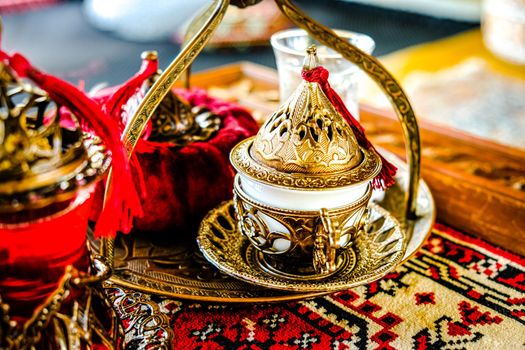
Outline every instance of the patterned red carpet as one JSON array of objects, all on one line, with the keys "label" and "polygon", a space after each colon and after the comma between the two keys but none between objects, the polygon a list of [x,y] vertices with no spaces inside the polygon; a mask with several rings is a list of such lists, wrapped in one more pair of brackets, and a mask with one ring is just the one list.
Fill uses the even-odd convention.
[{"label": "patterned red carpet", "polygon": [[[203,305],[146,296],[135,293],[124,295],[122,290],[118,288],[108,290],[121,314],[126,330],[126,343],[128,349],[157,348],[167,340],[170,332],[159,328],[154,308],[168,316],[173,335],[172,349],[521,349],[525,347],[525,259],[443,226],[437,225],[432,235],[417,255],[381,280],[372,284],[314,300],[283,304],[259,305],[240,307]],[[126,305],[135,305],[127,314],[122,313]]]}]

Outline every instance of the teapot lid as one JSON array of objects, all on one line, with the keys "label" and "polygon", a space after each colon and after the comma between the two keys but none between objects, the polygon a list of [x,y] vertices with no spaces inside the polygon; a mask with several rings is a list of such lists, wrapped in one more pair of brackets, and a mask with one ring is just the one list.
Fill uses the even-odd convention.
[{"label": "teapot lid", "polygon": [[83,133],[76,122],[66,128],[60,124],[62,112],[61,106],[52,101],[46,92],[19,79],[8,66],[0,63],[0,212],[5,213],[41,208],[56,202],[64,201],[74,197],[80,189],[90,185],[100,178],[108,168],[110,161],[105,149],[97,139],[88,137]]}]

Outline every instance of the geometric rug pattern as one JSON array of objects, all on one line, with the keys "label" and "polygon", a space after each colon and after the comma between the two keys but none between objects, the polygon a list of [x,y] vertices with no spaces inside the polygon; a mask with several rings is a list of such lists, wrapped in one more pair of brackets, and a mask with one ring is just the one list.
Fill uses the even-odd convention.
[{"label": "geometric rug pattern", "polygon": [[[350,290],[306,301],[274,304],[241,306],[202,304],[149,296],[115,287],[106,290],[125,325],[127,349],[156,349],[162,347],[176,349],[413,349],[525,349],[525,259],[470,236],[438,224],[424,246],[409,260],[379,281]],[[173,340],[171,344],[165,343],[171,333]],[[126,309],[125,305],[134,305],[133,311]],[[170,329],[159,327],[163,321]]]}]

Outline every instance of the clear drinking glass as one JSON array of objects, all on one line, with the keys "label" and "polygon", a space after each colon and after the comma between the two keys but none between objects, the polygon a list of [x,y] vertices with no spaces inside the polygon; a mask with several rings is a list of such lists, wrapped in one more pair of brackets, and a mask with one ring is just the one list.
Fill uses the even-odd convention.
[{"label": "clear drinking glass", "polygon": [[520,65],[525,65],[525,1],[521,0],[484,0],[482,8],[481,26],[484,42],[487,48],[492,51],[495,55],[509,62]]},{"label": "clear drinking glass", "polygon": [[[293,93],[301,81],[301,71],[306,53],[306,49],[314,43],[317,47],[317,53],[321,63],[330,73],[329,81],[331,85],[340,96],[351,113],[357,118],[359,117],[358,98],[358,81],[359,68],[344,58],[338,53],[319,43],[313,39],[302,29],[292,29],[275,33],[270,40],[275,54],[279,77],[280,91],[280,99],[283,103]],[[334,30],[337,34],[370,55],[375,48],[375,41],[370,37],[363,34],[341,30]]]}]

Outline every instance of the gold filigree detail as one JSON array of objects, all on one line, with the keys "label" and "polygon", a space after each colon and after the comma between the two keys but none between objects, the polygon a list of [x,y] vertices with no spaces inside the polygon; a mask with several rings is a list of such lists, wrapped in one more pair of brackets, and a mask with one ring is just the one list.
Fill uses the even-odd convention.
[{"label": "gold filigree detail", "polygon": [[327,174],[352,169],[361,162],[362,156],[355,137],[349,125],[335,109],[317,83],[304,82],[282,107],[271,115],[261,128],[254,140],[251,150],[253,158],[259,162],[278,171],[288,173],[295,172],[311,174]]},{"label": "gold filigree detail", "polygon": [[230,155],[230,160],[233,166],[240,172],[257,181],[276,186],[300,189],[316,189],[323,190],[330,189],[352,185],[368,181],[378,174],[381,168],[381,163],[377,153],[371,149],[367,150],[361,149],[362,159],[359,165],[347,171],[331,173],[332,174],[310,174],[278,172],[273,168],[257,161],[251,157],[250,150],[253,144],[254,136],[241,142],[234,147]]},{"label": "gold filigree detail", "polygon": [[[176,239],[169,243],[164,235],[161,239],[155,239],[150,235],[130,235],[120,236],[111,248],[115,250],[115,271],[110,280],[118,285],[148,294],[163,295],[172,298],[184,299],[203,302],[238,303],[272,302],[302,299],[324,294],[328,292],[308,292],[294,293],[263,288],[257,288],[221,273],[202,256],[193,240]],[[396,183],[385,192],[385,196],[377,204],[384,208],[396,217],[404,230],[409,230],[404,213],[404,200],[408,183],[408,170],[405,164],[396,157],[387,152],[383,154],[400,169],[396,177]],[[419,217],[414,225],[412,239],[408,244],[407,251],[403,257],[404,262],[413,254],[429,235],[435,219],[435,209],[431,194],[423,180],[420,184],[418,208]],[[231,236],[234,231],[239,232],[232,202],[228,205],[220,205],[212,211],[215,216],[211,229]],[[94,249],[98,251],[100,242],[93,241]],[[296,222],[294,227],[300,227],[301,221]]]},{"label": "gold filigree detail", "polygon": [[93,139],[86,139],[78,127],[73,130],[63,128],[59,125],[60,119],[60,106],[55,104],[44,91],[18,80],[7,66],[0,63],[0,212],[14,212],[29,209],[38,209],[55,202],[66,200],[76,195],[79,189],[95,182],[109,166],[103,148],[95,145]]},{"label": "gold filigree detail", "polygon": [[[336,253],[339,246],[338,240],[342,235],[341,224],[337,221],[333,221],[326,209],[321,209],[319,218],[317,221],[315,229],[315,237],[313,253],[313,266],[316,271],[321,274],[327,274],[335,271],[337,267],[336,262]],[[353,226],[348,229],[350,237],[354,238],[354,232],[362,227]],[[356,221],[361,225],[362,218]]]},{"label": "gold filigree detail", "polygon": [[[348,246],[356,236],[356,232],[362,228],[363,223],[362,219],[371,196],[370,186],[362,198],[348,206],[329,210],[311,211],[291,210],[275,208],[256,202],[248,197],[242,190],[237,176],[234,188],[234,206],[239,229],[255,248],[265,254],[279,255],[293,263],[304,264],[304,271],[312,275],[333,273],[336,269],[336,250]],[[278,225],[283,231],[268,228],[269,221]],[[280,249],[275,248],[279,240]]]},{"label": "gold filigree detail", "polygon": [[57,288],[47,299],[44,303],[35,310],[31,318],[21,325],[11,318],[9,306],[0,300],[0,350],[18,350],[40,348],[56,348],[72,350],[90,348],[94,343],[103,344],[109,349],[114,349],[116,345],[113,341],[117,328],[107,329],[99,322],[99,315],[92,306],[94,301],[104,303],[103,299],[95,288],[91,289],[81,289],[85,293],[76,296],[75,300],[68,299],[75,286],[75,281],[79,276],[79,271],[71,267],[68,267]]},{"label": "gold filigree detail", "polygon": [[[300,225],[301,229],[296,231],[293,226],[289,222],[290,217],[279,215],[270,215],[266,212],[259,210],[259,208],[246,201],[235,191],[233,200],[239,229],[250,241],[257,249],[267,254],[283,254],[294,251],[298,243],[300,248],[306,247],[310,244],[304,244],[305,240],[311,240],[312,235],[311,224],[312,218],[306,218]],[[288,232],[280,232],[270,230],[261,217],[261,213],[285,227]],[[289,247],[284,250],[279,251],[274,246],[278,239],[287,243]]]},{"label": "gold filigree detail", "polygon": [[[388,210],[398,210],[403,195],[407,195],[407,215],[400,215],[400,219],[416,218],[414,227],[417,234],[428,233],[434,218],[433,202],[426,186],[423,187],[424,198],[431,207],[430,211],[420,218],[415,216],[419,175],[419,136],[414,114],[402,90],[397,83],[385,69],[370,56],[371,62],[363,59],[366,55],[340,39],[329,29],[321,27],[299,11],[288,1],[276,0],[284,14],[301,27],[311,31],[316,38],[323,35],[326,40],[320,41],[340,51],[346,51],[343,55],[358,65],[377,81],[381,80],[383,88],[387,91],[400,117],[407,140],[407,152],[414,150],[408,157],[411,164],[410,182],[408,193],[402,188],[385,197],[387,202],[396,204]],[[171,274],[151,276],[148,272],[129,269],[113,278],[120,283],[147,292],[199,300],[228,302],[263,301],[294,299],[299,296],[275,296],[269,291],[262,292],[256,289],[237,285],[238,289],[231,293],[231,286],[240,282],[229,280],[223,284],[218,294],[203,287],[194,287],[194,280],[190,283],[173,281]],[[190,65],[193,60],[204,46],[215,28],[221,21],[226,1],[216,1],[203,13],[197,26],[193,26],[183,50],[171,66],[171,71],[165,74],[166,78],[157,88],[151,88],[149,100],[145,100],[135,115],[133,122],[128,125],[126,144],[130,154],[142,133],[149,116],[175,81]],[[281,183],[285,186],[294,182],[298,188],[312,188],[328,186],[337,186],[333,183],[348,183],[346,179],[335,178],[328,182],[313,178],[299,180],[288,178],[281,178]],[[102,247],[109,255],[112,261],[113,245],[112,240],[104,240]],[[357,58],[350,57],[354,51],[359,52]],[[196,49],[193,53],[191,46],[197,42]],[[222,213],[227,217],[227,209],[223,208]],[[260,178],[267,178],[269,174],[263,174]],[[336,39],[336,45],[329,44]],[[325,30],[320,35],[316,33]],[[207,30],[210,25],[214,27]]]},{"label": "gold filigree detail", "polygon": [[[168,350],[172,348],[172,343],[174,339],[174,333],[168,315],[162,312],[158,304],[150,299],[150,296],[138,293],[118,287],[109,282],[104,284],[105,291],[110,303],[117,313],[120,320],[126,321],[123,330],[123,347],[131,346],[126,341],[134,336],[136,339],[133,346],[137,348],[151,348]],[[140,341],[136,341],[139,337]]]},{"label": "gold filigree detail", "polygon": [[[230,159],[232,164],[240,173],[274,186],[304,189],[323,189],[347,186],[371,181],[381,170],[381,160],[373,150],[366,150],[359,146],[350,125],[346,122],[327,97],[319,84],[303,81],[286,103],[270,116],[254,138],[236,145],[231,153]],[[311,47],[304,69],[312,69],[317,59],[315,47]]]},{"label": "gold filigree detail", "polygon": [[[222,273],[206,261],[193,240],[176,240],[176,242],[168,242],[164,239],[156,240],[136,234],[133,238],[126,236],[117,238],[115,248],[115,271],[110,280],[114,284],[146,293],[200,301],[234,303],[280,301],[294,300],[320,294],[316,293],[310,295],[298,295],[277,291],[255,288]],[[237,230],[232,206],[215,225],[221,230]],[[92,240],[92,247],[95,251],[99,249],[99,242]]]},{"label": "gold filigree detail", "polygon": [[151,117],[152,130],[147,140],[159,142],[168,142],[176,146],[181,147],[196,141],[206,141],[218,131],[221,125],[221,118],[204,108],[197,106],[193,107],[186,101],[172,91],[164,97],[164,98]]}]

